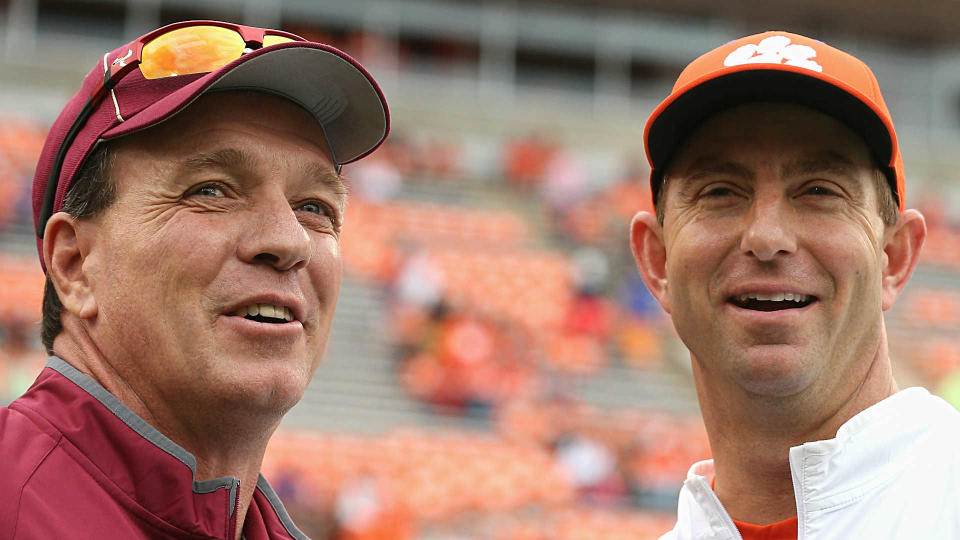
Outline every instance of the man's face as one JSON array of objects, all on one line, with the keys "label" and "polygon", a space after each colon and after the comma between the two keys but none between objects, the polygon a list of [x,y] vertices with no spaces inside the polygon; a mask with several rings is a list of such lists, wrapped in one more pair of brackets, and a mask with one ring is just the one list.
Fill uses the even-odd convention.
[{"label": "man's face", "polygon": [[786,396],[810,389],[818,396],[850,395],[841,388],[862,381],[882,343],[881,277],[886,255],[883,250],[885,230],[878,213],[873,168],[866,145],[839,121],[811,109],[785,104],[752,104],[730,109],[704,122],[685,143],[669,168],[663,237],[666,253],[666,303],[680,336],[691,351],[698,370],[708,384],[728,385],[759,395]]},{"label": "man's face", "polygon": [[305,110],[284,99],[250,92],[227,92],[205,96],[172,119],[146,131],[117,141],[111,176],[119,187],[115,204],[83,226],[93,231],[93,247],[83,263],[98,307],[91,329],[94,341],[117,374],[146,402],[193,408],[208,399],[221,404],[242,403],[251,410],[285,411],[300,399],[324,352],[341,282],[340,229],[346,192],[334,171],[328,145],[318,124]]}]

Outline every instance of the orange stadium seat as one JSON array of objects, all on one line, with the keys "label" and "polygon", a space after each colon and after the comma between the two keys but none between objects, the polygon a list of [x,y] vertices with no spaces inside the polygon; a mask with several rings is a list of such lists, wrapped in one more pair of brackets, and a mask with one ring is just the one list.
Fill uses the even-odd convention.
[{"label": "orange stadium seat", "polygon": [[15,168],[22,172],[32,171],[35,166],[45,140],[47,128],[30,119],[5,116],[0,116],[0,149]]},{"label": "orange stadium seat", "polygon": [[362,277],[379,281],[389,281],[404,253],[413,246],[469,246],[474,249],[486,247],[500,249],[519,247],[529,240],[529,227],[520,216],[504,210],[472,209],[458,206],[404,201],[394,201],[386,203],[371,203],[357,199],[351,201],[347,208],[341,244],[346,268]]},{"label": "orange stadium seat", "polygon": [[545,450],[539,447],[511,443],[488,435],[424,432],[408,429],[379,436],[337,435],[284,430],[277,433],[271,442],[263,467],[266,475],[289,471],[331,499],[348,480],[365,476],[383,480],[396,486],[396,497],[420,519],[432,522],[442,521],[462,512],[494,512],[514,510],[531,504],[565,502],[572,500],[572,490]]},{"label": "orange stadium seat", "polygon": [[655,539],[672,528],[674,519],[672,516],[648,512],[624,511],[585,508],[569,508],[523,520],[517,519],[504,519],[498,524],[494,537],[498,540],[640,540]]},{"label": "orange stadium seat", "polygon": [[526,251],[488,252],[448,248],[434,250],[431,254],[432,259],[447,277],[448,294],[453,303],[475,308],[479,310],[534,329],[558,326],[571,296],[572,271],[569,261],[559,254]]},{"label": "orange stadium seat", "polygon": [[627,318],[619,327],[615,336],[617,344],[627,365],[638,368],[648,368],[658,365],[662,357],[662,349],[663,337],[660,331],[643,318]]},{"label": "orange stadium seat", "polygon": [[589,336],[570,335],[563,333],[556,333],[547,338],[546,359],[548,365],[565,374],[585,376],[594,373],[606,364],[606,354],[601,342]]}]

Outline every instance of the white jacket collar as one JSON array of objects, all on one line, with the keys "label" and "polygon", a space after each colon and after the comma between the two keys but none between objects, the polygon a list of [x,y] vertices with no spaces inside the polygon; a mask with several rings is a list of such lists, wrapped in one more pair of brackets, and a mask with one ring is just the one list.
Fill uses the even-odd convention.
[{"label": "white jacket collar", "polygon": [[922,439],[919,435],[935,426],[940,419],[947,421],[948,416],[955,413],[949,405],[922,388],[914,387],[899,392],[857,414],[841,426],[833,439],[811,442],[790,449],[790,461],[798,508],[798,516],[827,509],[835,509],[852,503],[863,494],[888,483],[911,461],[903,457],[913,454],[913,444]]},{"label": "white jacket collar", "polygon": [[695,463],[689,470],[681,491],[678,506],[678,519],[675,531],[677,538],[685,539],[704,538],[730,540],[740,540],[741,537],[731,518],[723,507],[710,485],[715,475],[713,459]]},{"label": "white jacket collar", "polygon": [[[799,526],[803,528],[806,514],[832,510],[855,502],[864,494],[889,482],[910,459],[898,459],[905,454],[910,454],[912,445],[920,433],[956,414],[953,408],[921,387],[903,390],[860,412],[841,426],[833,439],[811,442],[790,449],[789,457],[797,501]],[[675,538],[708,538],[739,540],[741,536],[710,485],[715,473],[713,459],[696,463],[690,468],[680,494],[677,526],[673,533]]]}]

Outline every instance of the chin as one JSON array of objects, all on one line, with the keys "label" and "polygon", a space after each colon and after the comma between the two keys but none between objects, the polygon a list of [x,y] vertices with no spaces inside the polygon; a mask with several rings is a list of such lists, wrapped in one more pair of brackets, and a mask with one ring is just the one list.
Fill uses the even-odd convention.
[{"label": "chin", "polygon": [[235,396],[238,400],[237,406],[253,411],[257,410],[272,414],[283,415],[300,401],[308,384],[298,377],[281,377],[276,375],[268,378],[254,381],[245,381],[238,383],[242,389],[239,396]]},{"label": "chin", "polygon": [[225,387],[230,399],[235,400],[237,407],[257,409],[283,414],[300,401],[311,378],[313,371],[305,362],[276,357],[276,359],[262,359],[258,362],[235,365],[226,378],[230,380]]},{"label": "chin", "polygon": [[743,389],[749,394],[760,397],[783,398],[789,397],[798,394],[805,389],[808,385],[801,383],[795,379],[783,378],[778,379],[758,379],[742,380],[740,384]]},{"label": "chin", "polygon": [[814,365],[803,358],[797,356],[794,348],[789,356],[773,355],[768,353],[756,361],[748,361],[740,365],[736,371],[736,377],[740,386],[747,392],[758,396],[775,397],[787,397],[798,394],[810,386],[816,377],[817,373]]}]

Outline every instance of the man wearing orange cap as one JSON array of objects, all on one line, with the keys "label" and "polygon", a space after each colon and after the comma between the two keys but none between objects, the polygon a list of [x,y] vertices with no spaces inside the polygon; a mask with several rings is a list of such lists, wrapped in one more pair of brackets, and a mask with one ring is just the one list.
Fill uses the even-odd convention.
[{"label": "man wearing orange cap", "polygon": [[899,389],[892,375],[883,312],[891,307],[914,270],[926,232],[922,214],[904,207],[904,174],[892,120],[870,69],[855,57],[812,39],[783,32],[769,32],[733,41],[696,59],[682,72],[671,93],[650,117],[644,132],[656,213],[639,212],[632,222],[631,241],[638,268],[649,289],[668,313],[690,354],[696,388],[714,459],[693,465],[681,490],[677,525],[665,538],[809,538],[960,538],[960,413],[922,388]]},{"label": "man wearing orange cap", "polygon": [[335,48],[280,31],[213,21],[189,21],[165,26],[102,56],[51,128],[34,177],[34,212],[40,261],[47,276],[41,338],[51,357],[31,389],[0,412],[0,539],[305,539],[260,471],[268,441],[284,415],[302,397],[326,348],[341,281],[340,234],[347,194],[339,168],[375,150],[390,128],[386,103],[373,78],[355,60]]}]

